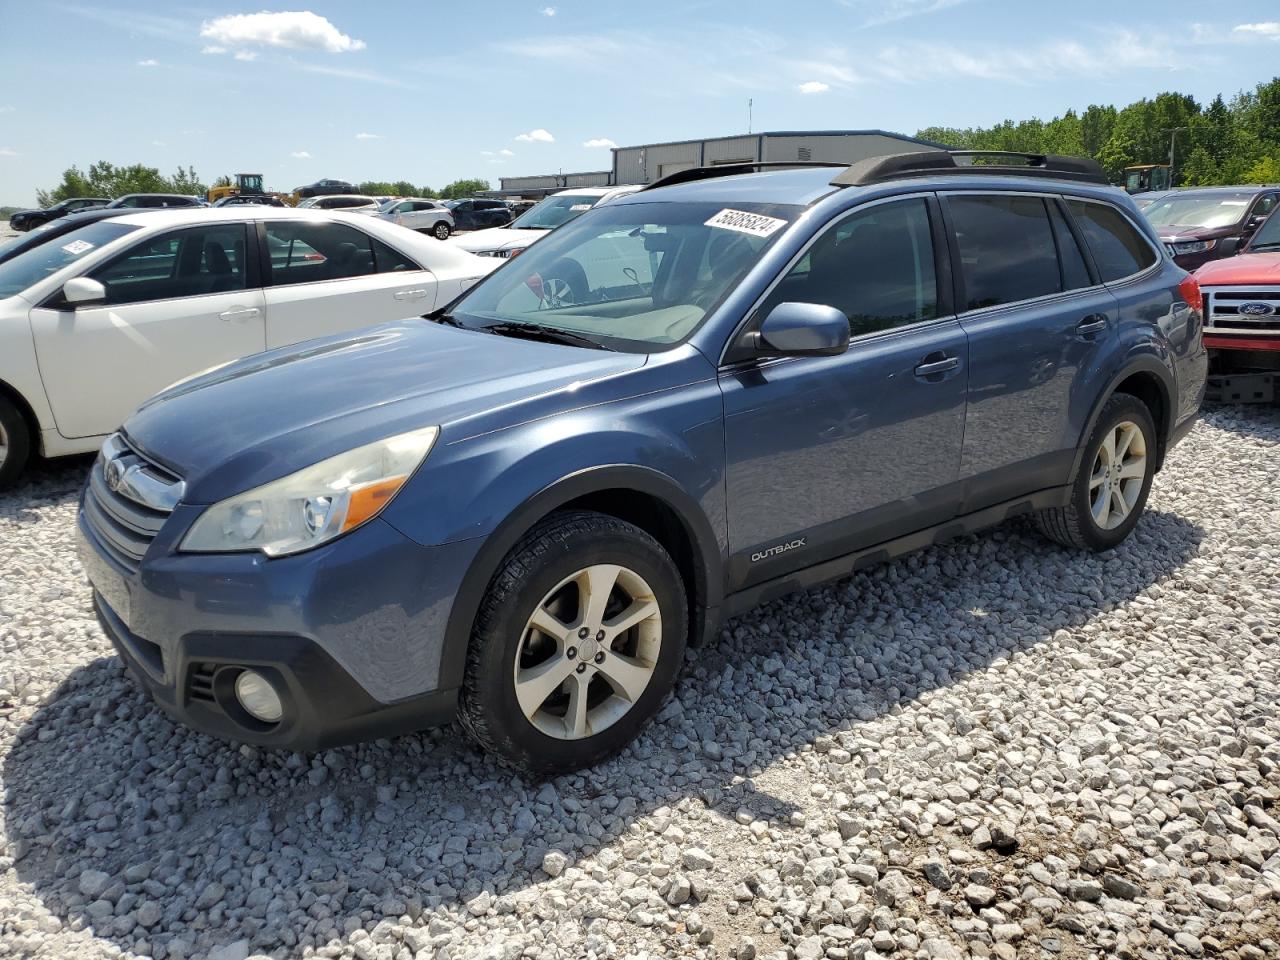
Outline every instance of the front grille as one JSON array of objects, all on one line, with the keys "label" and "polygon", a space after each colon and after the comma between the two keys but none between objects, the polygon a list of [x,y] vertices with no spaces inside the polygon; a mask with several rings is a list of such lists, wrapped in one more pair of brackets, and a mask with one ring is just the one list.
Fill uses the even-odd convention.
[{"label": "front grille", "polygon": [[146,460],[128,446],[118,434],[107,439],[92,469],[84,500],[85,519],[99,544],[120,564],[130,570],[137,570],[143,557],[181,496],[184,488],[180,480]]},{"label": "front grille", "polygon": [[1247,335],[1273,335],[1280,331],[1280,286],[1266,288],[1255,286],[1204,287],[1205,305],[1205,329],[1209,332],[1216,331]]}]

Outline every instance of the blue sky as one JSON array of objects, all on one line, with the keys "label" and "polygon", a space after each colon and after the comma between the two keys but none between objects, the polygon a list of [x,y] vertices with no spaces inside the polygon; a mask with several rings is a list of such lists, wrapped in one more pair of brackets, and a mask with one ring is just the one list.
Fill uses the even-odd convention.
[{"label": "blue sky", "polygon": [[602,169],[610,165],[608,146],[743,132],[752,98],[755,129],[876,127],[909,133],[928,125],[966,126],[1055,113],[1094,102],[1120,104],[1170,88],[1206,99],[1252,86],[1280,72],[1280,3],[1255,0],[1129,4],[1084,0],[1063,4],[978,0],[650,0],[646,3],[557,0],[301,2],[262,7],[273,0],[192,5],[172,2],[0,0],[0,35],[7,39],[0,67],[0,203],[32,203],[36,188],[54,185],[65,167],[103,159],[173,168],[192,164],[205,180],[236,171],[263,172],[270,188],[285,190],[323,176],[442,184],[459,177]]}]

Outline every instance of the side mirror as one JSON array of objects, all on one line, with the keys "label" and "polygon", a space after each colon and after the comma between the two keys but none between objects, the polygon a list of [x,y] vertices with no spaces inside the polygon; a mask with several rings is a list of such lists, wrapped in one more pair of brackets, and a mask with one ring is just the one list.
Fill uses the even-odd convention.
[{"label": "side mirror", "polygon": [[66,302],[72,305],[88,305],[105,301],[106,295],[106,290],[103,284],[93,279],[86,277],[78,277],[67,281],[61,289]]},{"label": "side mirror", "polygon": [[1227,237],[1218,241],[1215,252],[1218,258],[1224,258],[1235,256],[1243,244],[1243,238],[1239,237]]},{"label": "side mirror", "polygon": [[847,316],[837,308],[821,304],[794,302],[784,302],[774,307],[760,325],[758,330],[748,334],[742,345],[750,355],[788,357],[833,356],[846,352],[850,338],[850,328]]},{"label": "side mirror", "polygon": [[1244,227],[1244,233],[1248,234],[1254,231],[1265,221],[1266,217],[1265,215],[1257,215],[1249,218]]}]

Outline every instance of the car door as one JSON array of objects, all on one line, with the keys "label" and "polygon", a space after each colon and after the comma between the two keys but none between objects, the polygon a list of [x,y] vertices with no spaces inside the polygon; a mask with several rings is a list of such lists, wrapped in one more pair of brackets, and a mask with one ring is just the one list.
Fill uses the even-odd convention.
[{"label": "car door", "polygon": [[1080,239],[1056,198],[1048,195],[968,192],[942,196],[951,234],[960,322],[969,340],[969,398],[960,477],[966,488],[961,512],[969,512],[1067,482],[1082,429],[1107,373],[1108,344],[1117,337],[1117,303],[1086,261]]},{"label": "car door", "polygon": [[851,341],[847,352],[835,357],[779,359],[728,366],[719,375],[724,404],[731,589],[736,589],[945,521],[955,515],[966,397],[967,349],[966,336],[950,310],[948,287],[937,280],[947,275],[936,199],[920,195],[861,206],[825,228],[775,286],[750,321],[755,324],[780,302],[809,302],[836,306],[850,318]]},{"label": "car door", "polygon": [[455,219],[455,225],[458,230],[467,230],[476,229],[478,225],[476,221],[475,213],[472,201],[461,201],[452,208]]},{"label": "car door", "polygon": [[87,275],[103,284],[107,295],[101,304],[80,304],[74,309],[59,299],[33,309],[30,314],[40,372],[59,432],[66,437],[87,437],[111,433],[144,400],[184,376],[265,349],[264,300],[245,224],[220,222],[168,231],[143,240],[91,270]]},{"label": "car door", "polygon": [[309,219],[303,220],[267,220],[260,229],[263,249],[268,346],[274,347],[390,321],[422,315],[434,309],[437,292],[436,278],[412,259],[349,223]]}]

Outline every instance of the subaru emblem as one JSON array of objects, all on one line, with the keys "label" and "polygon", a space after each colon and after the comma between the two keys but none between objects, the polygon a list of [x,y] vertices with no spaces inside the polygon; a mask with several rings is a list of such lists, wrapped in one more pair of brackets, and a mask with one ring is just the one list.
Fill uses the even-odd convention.
[{"label": "subaru emblem", "polygon": [[124,468],[119,460],[115,459],[108,462],[104,468],[104,478],[107,486],[113,492],[118,493],[122,484],[124,472]]},{"label": "subaru emblem", "polygon": [[1241,304],[1238,309],[1240,315],[1252,317],[1264,317],[1271,316],[1276,312],[1275,308],[1272,304],[1265,302],[1247,302]]}]

